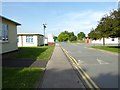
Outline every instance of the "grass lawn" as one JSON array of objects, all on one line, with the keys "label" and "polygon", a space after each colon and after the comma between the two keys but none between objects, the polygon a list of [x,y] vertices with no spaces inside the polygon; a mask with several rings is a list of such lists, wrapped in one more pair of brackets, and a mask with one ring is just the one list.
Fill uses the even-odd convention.
[{"label": "grass lawn", "polygon": [[118,46],[91,46],[92,48],[104,50],[117,53],[120,53],[120,47]]},{"label": "grass lawn", "polygon": [[51,56],[54,49],[54,46],[42,46],[38,47],[19,47],[19,50],[16,52],[10,53],[7,55],[5,55],[5,57],[12,58],[28,58],[33,59],[37,60],[35,59],[40,60],[49,60]]},{"label": "grass lawn", "polygon": [[51,56],[54,48],[53,46],[44,46],[46,47],[42,46],[40,47],[20,47],[19,50],[18,54],[15,56],[18,58],[30,58],[35,59],[46,60],[50,59]]},{"label": "grass lawn", "polygon": [[40,80],[42,79],[44,71],[44,69],[40,68],[3,68],[2,75],[2,87],[5,88],[35,88],[39,81]]},{"label": "grass lawn", "polygon": [[[38,81],[42,79],[43,78],[44,70],[46,69],[42,68],[32,68],[34,67],[30,68],[32,67],[24,68],[12,68],[8,67],[4,68],[3,66],[2,75],[2,87],[5,88],[35,88],[38,83]],[[54,46],[42,46],[38,47],[19,47],[19,50],[15,52],[13,52],[3,55],[3,58],[10,60],[11,59],[28,58],[28,60],[30,59],[41,60],[49,60],[51,56],[54,49]]]}]

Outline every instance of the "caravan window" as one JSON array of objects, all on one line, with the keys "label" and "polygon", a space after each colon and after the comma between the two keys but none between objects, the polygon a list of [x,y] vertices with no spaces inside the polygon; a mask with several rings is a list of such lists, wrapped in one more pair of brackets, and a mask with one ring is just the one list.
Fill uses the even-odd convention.
[{"label": "caravan window", "polygon": [[3,41],[8,41],[8,25],[3,23],[0,25],[1,28],[0,33],[0,40]]},{"label": "caravan window", "polygon": [[26,36],[26,42],[28,43],[32,43],[33,41],[33,36]]}]

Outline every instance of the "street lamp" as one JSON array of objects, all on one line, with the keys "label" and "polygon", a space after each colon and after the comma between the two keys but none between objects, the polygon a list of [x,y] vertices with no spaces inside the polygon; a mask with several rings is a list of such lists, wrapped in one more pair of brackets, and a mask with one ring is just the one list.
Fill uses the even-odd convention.
[{"label": "street lamp", "polygon": [[45,28],[47,28],[46,25],[48,24],[43,24],[44,32],[44,47],[45,45]]}]

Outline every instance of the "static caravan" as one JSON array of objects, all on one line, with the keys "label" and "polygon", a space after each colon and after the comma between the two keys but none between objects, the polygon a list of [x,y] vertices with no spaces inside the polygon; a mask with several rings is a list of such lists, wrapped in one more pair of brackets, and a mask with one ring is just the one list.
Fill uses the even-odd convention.
[{"label": "static caravan", "polygon": [[[120,43],[119,42],[119,38],[115,38],[107,37],[109,38],[105,38],[105,44],[108,45],[117,45],[117,47]],[[95,40],[94,41],[93,39],[91,43],[93,44],[97,44],[95,45],[99,44],[102,45],[103,43],[103,38]]]},{"label": "static caravan", "polygon": [[22,25],[18,23],[5,17],[1,16],[0,17],[0,53],[6,53],[12,51],[14,51],[18,49],[17,42],[17,26],[20,25]]},{"label": "static caravan", "polygon": [[32,33],[19,33],[17,34],[18,38],[17,37],[18,41],[18,46],[21,47],[25,47],[36,46],[40,46],[44,44],[44,36],[42,34]]}]

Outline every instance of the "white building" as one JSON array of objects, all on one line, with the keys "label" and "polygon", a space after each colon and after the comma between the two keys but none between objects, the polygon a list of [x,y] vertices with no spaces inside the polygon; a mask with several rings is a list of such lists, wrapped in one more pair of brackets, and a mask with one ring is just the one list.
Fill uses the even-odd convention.
[{"label": "white building", "polygon": [[53,43],[54,43],[53,35],[49,34],[48,37],[48,42]]},{"label": "white building", "polygon": [[18,39],[18,46],[20,47],[24,46],[22,47],[35,46],[40,46],[44,44],[44,36],[42,34],[34,33],[19,33],[18,35],[17,33]]},{"label": "white building", "polygon": [[2,16],[0,16],[0,22],[1,20],[0,25],[0,54],[3,53],[5,53],[17,50],[18,49],[17,42],[17,26],[20,25],[22,25],[12,20]]},{"label": "white building", "polygon": [[[120,44],[120,42],[118,38],[112,38],[108,37],[110,38],[105,38],[105,44],[108,45],[116,45]],[[96,40],[92,40],[91,43],[94,44],[103,44],[103,38]]]},{"label": "white building", "polygon": [[48,36],[48,44],[49,46],[53,46],[54,45],[54,41],[53,36],[54,35],[50,34]]}]

